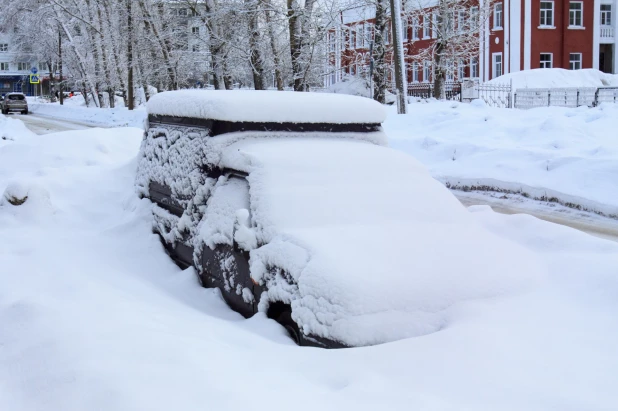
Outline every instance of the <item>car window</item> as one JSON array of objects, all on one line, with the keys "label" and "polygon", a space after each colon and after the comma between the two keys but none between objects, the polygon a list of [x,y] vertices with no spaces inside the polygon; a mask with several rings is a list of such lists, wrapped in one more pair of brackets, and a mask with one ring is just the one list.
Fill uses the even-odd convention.
[{"label": "car window", "polygon": [[23,100],[26,98],[22,95],[9,95],[8,98],[10,100]]},{"label": "car window", "polygon": [[221,244],[233,244],[234,227],[236,220],[236,214],[238,210],[245,209],[249,210],[249,184],[245,178],[231,175],[224,181],[220,180],[209,199],[208,198],[207,208],[203,222],[202,235],[204,239],[209,239],[210,245]]}]

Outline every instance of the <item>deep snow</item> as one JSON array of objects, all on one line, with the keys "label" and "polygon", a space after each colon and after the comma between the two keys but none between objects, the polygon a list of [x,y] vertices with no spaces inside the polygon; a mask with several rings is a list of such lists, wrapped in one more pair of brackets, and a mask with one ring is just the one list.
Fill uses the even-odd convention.
[{"label": "deep snow", "polygon": [[615,132],[618,127],[618,104],[604,104],[596,108],[581,107],[576,109],[557,107],[547,107],[524,110],[491,108],[477,100],[470,104],[454,102],[416,102],[410,105],[408,115],[398,115],[390,108],[388,120],[383,124],[390,146],[410,154],[427,166],[434,177],[456,188],[483,187],[522,193],[534,198],[554,198],[566,204],[578,205],[595,212],[618,216],[618,139]]}]

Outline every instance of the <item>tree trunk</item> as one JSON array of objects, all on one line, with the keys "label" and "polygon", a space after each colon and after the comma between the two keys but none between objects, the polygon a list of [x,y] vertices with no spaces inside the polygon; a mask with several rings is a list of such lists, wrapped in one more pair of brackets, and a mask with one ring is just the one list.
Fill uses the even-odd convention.
[{"label": "tree trunk", "polygon": [[270,5],[266,5],[265,10],[265,15],[266,23],[270,40],[270,45],[273,56],[274,71],[275,77],[276,86],[279,91],[284,91],[284,86],[283,79],[281,69],[281,63],[278,52],[276,42],[275,32],[273,26],[271,12],[269,9]]},{"label": "tree trunk", "polygon": [[373,55],[374,66],[373,75],[374,90],[373,91],[373,99],[383,104],[386,103],[387,77],[386,75],[387,71],[385,56],[384,34],[387,28],[387,9],[386,0],[376,0],[375,36],[374,40]]},{"label": "tree trunk", "polygon": [[406,100],[407,100],[406,86],[404,81],[405,67],[403,53],[401,18],[401,5],[400,0],[391,0],[391,15],[394,56],[395,76],[397,99],[398,114],[406,114],[407,110]]},{"label": "tree trunk", "polygon": [[265,90],[264,79],[264,75],[263,60],[260,47],[261,39],[258,23],[259,13],[259,5],[258,0],[245,0],[245,5],[248,16],[249,42],[250,54],[250,61],[254,83],[255,90]]},{"label": "tree trunk", "polygon": [[301,59],[301,43],[299,21],[299,12],[297,2],[296,0],[287,0],[287,9],[289,32],[291,61],[292,65],[293,83],[294,91],[304,91],[304,86],[302,80],[302,67],[300,59]]},{"label": "tree trunk", "polygon": [[133,111],[134,107],[134,94],[133,71],[133,44],[132,34],[133,30],[132,19],[132,7],[131,5],[133,0],[127,0],[127,18],[128,30],[127,53],[128,77],[127,85],[128,89],[128,109]]}]

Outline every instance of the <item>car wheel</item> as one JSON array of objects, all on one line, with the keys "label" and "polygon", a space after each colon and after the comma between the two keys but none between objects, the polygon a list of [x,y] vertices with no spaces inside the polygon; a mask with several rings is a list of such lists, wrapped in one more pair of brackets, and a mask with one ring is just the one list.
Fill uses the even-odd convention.
[{"label": "car wheel", "polygon": [[286,330],[292,339],[297,345],[301,346],[302,344],[301,333],[299,328],[297,324],[293,320],[291,316],[291,311],[285,311],[277,318],[277,322],[283,326]]},{"label": "car wheel", "polygon": [[23,115],[27,115],[28,114],[28,110],[24,110],[22,113]]}]

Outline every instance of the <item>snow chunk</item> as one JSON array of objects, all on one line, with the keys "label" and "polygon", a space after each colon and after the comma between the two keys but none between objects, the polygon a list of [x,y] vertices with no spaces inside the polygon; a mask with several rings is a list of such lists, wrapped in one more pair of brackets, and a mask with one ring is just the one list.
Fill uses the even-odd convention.
[{"label": "snow chunk", "polygon": [[309,123],[356,124],[381,124],[386,118],[386,112],[380,104],[368,98],[336,94],[271,91],[254,91],[246,90],[224,91],[202,90],[181,90],[159,93],[150,99],[147,106],[149,114],[240,122]]}]

